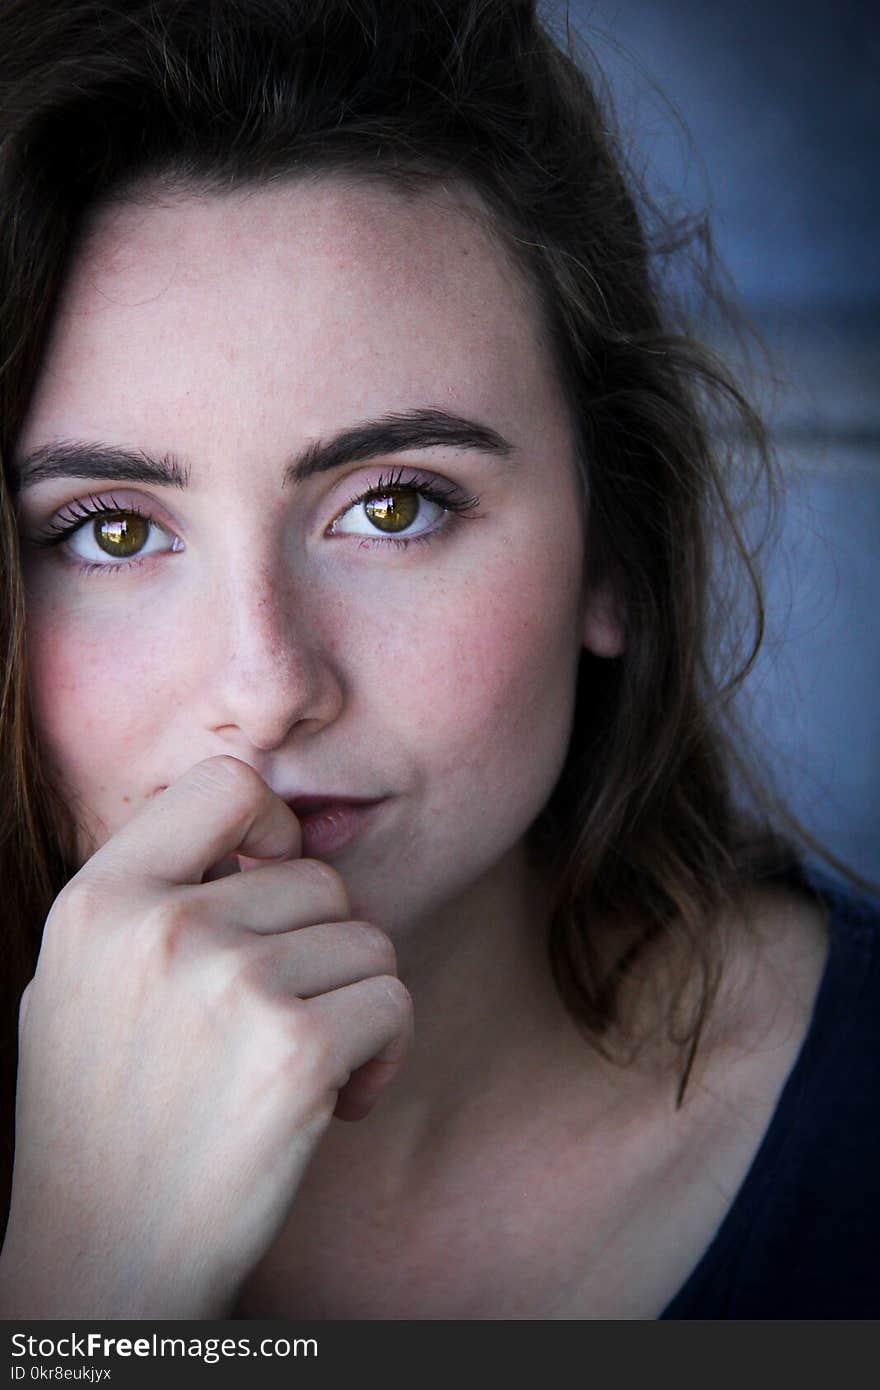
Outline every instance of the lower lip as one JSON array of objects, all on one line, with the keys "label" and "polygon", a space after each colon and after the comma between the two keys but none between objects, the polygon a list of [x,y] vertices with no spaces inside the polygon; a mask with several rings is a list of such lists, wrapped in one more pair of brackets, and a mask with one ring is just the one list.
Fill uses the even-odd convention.
[{"label": "lower lip", "polygon": [[365,827],[370,817],[381,803],[375,802],[362,805],[343,804],[326,807],[308,814],[297,813],[302,832],[302,856],[308,858],[317,858],[339,850],[348,845]]}]

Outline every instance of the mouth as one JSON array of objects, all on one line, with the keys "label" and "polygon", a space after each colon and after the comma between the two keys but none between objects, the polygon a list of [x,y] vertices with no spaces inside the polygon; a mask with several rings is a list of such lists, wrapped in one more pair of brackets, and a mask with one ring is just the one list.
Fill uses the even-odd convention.
[{"label": "mouth", "polygon": [[342,849],[354,840],[367,826],[375,809],[384,803],[386,798],[367,799],[353,798],[329,794],[325,796],[302,796],[284,800],[300,821],[302,836],[302,855],[307,858],[320,858]]}]

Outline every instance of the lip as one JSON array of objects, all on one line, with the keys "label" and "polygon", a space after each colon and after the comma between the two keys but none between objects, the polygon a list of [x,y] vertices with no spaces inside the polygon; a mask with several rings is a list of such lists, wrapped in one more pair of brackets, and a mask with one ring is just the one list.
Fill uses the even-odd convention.
[{"label": "lip", "polygon": [[374,810],[385,802],[386,798],[362,799],[328,793],[328,794],[283,798],[300,822],[302,834],[302,855],[307,858],[320,858],[342,849],[354,840],[368,824]]}]

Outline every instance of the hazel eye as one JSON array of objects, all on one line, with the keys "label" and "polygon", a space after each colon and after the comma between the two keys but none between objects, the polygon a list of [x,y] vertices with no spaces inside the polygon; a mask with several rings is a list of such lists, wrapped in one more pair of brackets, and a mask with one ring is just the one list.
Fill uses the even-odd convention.
[{"label": "hazel eye", "polygon": [[332,528],[332,533],[366,536],[375,535],[377,531],[390,536],[419,535],[431,529],[444,514],[445,508],[421,494],[417,489],[409,487],[391,487],[367,495],[353,504],[337,519]]},{"label": "hazel eye", "polygon": [[148,540],[150,529],[150,522],[141,515],[119,513],[117,516],[109,516],[95,520],[91,526],[92,537],[101,549],[114,558],[119,559],[131,558]]},{"label": "hazel eye", "polygon": [[78,526],[69,533],[66,542],[68,550],[80,560],[99,567],[115,561],[123,563],[147,554],[176,548],[176,543],[153,519],[137,512],[120,510],[112,512],[107,511]]}]

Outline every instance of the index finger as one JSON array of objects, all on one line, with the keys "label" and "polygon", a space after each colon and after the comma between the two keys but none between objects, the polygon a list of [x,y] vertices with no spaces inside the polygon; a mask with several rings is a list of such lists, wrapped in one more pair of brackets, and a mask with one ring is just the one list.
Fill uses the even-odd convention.
[{"label": "index finger", "polygon": [[168,884],[200,884],[207,869],[224,857],[236,853],[253,858],[280,859],[298,858],[301,854],[301,832],[297,816],[249,765],[226,754],[200,761],[155,797],[93,855],[84,868],[141,877]]}]

